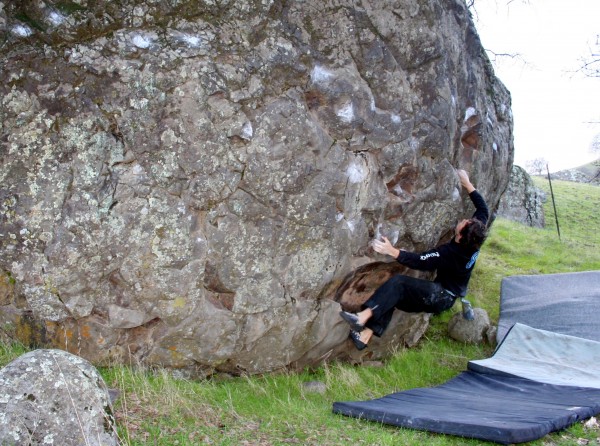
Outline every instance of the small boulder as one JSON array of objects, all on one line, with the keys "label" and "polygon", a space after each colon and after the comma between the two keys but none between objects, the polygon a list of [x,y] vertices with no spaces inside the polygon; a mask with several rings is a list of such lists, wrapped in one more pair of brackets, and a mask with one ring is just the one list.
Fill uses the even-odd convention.
[{"label": "small boulder", "polygon": [[595,417],[591,417],[591,418],[584,422],[584,425],[585,429],[591,430],[591,429],[595,430],[599,430],[600,428],[600,426],[596,418]]},{"label": "small boulder", "polygon": [[491,325],[489,317],[486,311],[481,308],[473,308],[474,314],[474,320],[466,320],[461,313],[454,314],[448,324],[448,329],[450,337],[458,341],[473,344],[481,343],[485,341]]},{"label": "small boulder", "polygon": [[489,345],[493,346],[491,347],[496,347],[497,345],[497,340],[498,326],[496,325],[491,325],[487,331],[486,334],[486,339]]},{"label": "small boulder", "polygon": [[327,389],[327,385],[324,383],[320,381],[311,381],[303,383],[302,387],[304,391],[310,393],[325,394],[325,393]]},{"label": "small boulder", "polygon": [[0,444],[38,444],[64,446],[110,446],[119,444],[108,390],[102,378],[94,367],[87,361],[77,356],[61,350],[39,349],[23,355],[0,370]]}]

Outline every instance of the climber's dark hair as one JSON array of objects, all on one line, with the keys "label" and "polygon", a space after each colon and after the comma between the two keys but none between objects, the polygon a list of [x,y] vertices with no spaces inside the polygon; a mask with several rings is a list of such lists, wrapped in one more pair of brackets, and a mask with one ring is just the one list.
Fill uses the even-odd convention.
[{"label": "climber's dark hair", "polygon": [[484,242],[487,236],[487,229],[486,225],[476,218],[471,218],[467,223],[460,232],[460,237],[459,244],[467,247],[472,250],[479,250]]}]

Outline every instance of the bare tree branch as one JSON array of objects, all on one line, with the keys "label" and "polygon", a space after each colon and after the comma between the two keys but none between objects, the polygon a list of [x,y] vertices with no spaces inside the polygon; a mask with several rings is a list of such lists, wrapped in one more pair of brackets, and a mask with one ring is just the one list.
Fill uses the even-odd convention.
[{"label": "bare tree branch", "polygon": [[490,59],[495,62],[502,58],[508,58],[516,60],[521,62],[526,65],[527,63],[526,59],[519,53],[499,53],[489,49],[485,49],[486,52],[491,55]]},{"label": "bare tree branch", "polygon": [[575,72],[579,72],[588,77],[600,77],[600,34],[597,34],[595,43],[593,49],[591,46],[589,49],[589,55],[586,57],[580,59],[581,65],[579,69]]}]

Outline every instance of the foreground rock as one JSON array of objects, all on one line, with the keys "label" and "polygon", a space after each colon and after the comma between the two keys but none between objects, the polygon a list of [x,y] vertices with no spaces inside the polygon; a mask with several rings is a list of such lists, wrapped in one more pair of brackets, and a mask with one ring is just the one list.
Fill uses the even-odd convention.
[{"label": "foreground rock", "polygon": [[[5,286],[0,295],[0,324],[24,342],[67,349],[98,364],[120,361],[165,366],[198,377],[216,372],[257,373],[293,366],[299,367],[350,354],[347,327],[338,317],[363,266],[371,265],[372,282],[379,282],[381,265],[367,244],[376,235],[385,234],[406,249],[425,249],[448,239],[457,220],[474,212],[453,171],[464,167],[494,210],[508,181],[513,155],[510,95],[493,74],[463,0],[269,1],[140,1],[0,2],[0,25],[6,43],[0,47],[1,154],[0,175],[0,266]],[[391,341],[371,350],[375,356],[384,356],[390,343],[413,344],[427,326],[427,316],[410,316],[418,319],[390,331]]]},{"label": "foreground rock", "polygon": [[63,351],[42,349],[28,353],[15,360],[0,370],[0,445],[108,446],[119,444],[116,432],[108,390],[103,380],[96,370],[88,361]]}]

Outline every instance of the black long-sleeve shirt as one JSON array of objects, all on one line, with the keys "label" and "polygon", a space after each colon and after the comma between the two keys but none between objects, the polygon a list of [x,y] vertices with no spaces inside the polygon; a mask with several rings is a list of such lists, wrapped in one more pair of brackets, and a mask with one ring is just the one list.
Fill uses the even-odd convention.
[{"label": "black long-sleeve shirt", "polygon": [[[470,250],[456,242],[453,237],[451,241],[433,249],[419,253],[400,251],[397,261],[404,265],[416,270],[430,271],[437,270],[435,281],[439,283],[447,290],[458,296],[466,296],[467,288],[475,262],[479,254],[478,250]],[[487,224],[489,213],[487,204],[476,189],[468,195],[476,208],[472,218],[480,220],[483,224]]]}]

